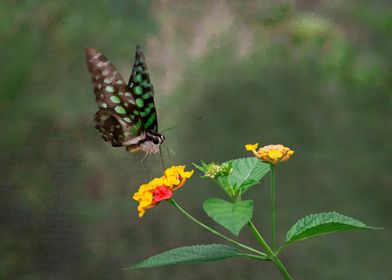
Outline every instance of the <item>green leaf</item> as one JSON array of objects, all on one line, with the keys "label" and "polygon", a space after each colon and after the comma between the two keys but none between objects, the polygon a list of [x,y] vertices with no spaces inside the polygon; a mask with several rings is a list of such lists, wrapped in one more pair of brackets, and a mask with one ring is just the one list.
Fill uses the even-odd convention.
[{"label": "green leaf", "polygon": [[253,201],[251,200],[231,202],[216,198],[209,198],[204,202],[203,207],[205,211],[213,220],[227,229],[237,236],[245,224],[252,218],[253,210]]},{"label": "green leaf", "polygon": [[220,244],[210,244],[208,245],[198,245],[181,247],[169,250],[159,254],[153,256],[137,264],[128,268],[129,269],[136,269],[149,268],[167,265],[179,264],[192,263],[201,263],[206,262],[217,261],[233,257],[241,257],[246,255],[236,248],[231,246]]},{"label": "green leaf", "polygon": [[215,178],[214,181],[224,189],[226,193],[228,193],[230,196],[232,189],[231,191],[231,186],[229,181],[228,180],[226,176],[219,176]]},{"label": "green leaf", "polygon": [[270,171],[270,165],[261,161],[255,157],[247,157],[249,158],[244,158],[232,160],[228,162],[234,170],[231,173],[228,177],[229,181],[236,191],[240,190],[242,194],[244,192],[251,187],[259,183],[262,178]]},{"label": "green leaf", "polygon": [[204,166],[200,166],[195,163],[192,163],[194,167],[198,169],[199,170],[204,173],[205,171],[205,167],[203,161],[202,164]]},{"label": "green leaf", "polygon": [[355,229],[380,229],[374,227],[368,226],[362,222],[353,218],[340,214],[336,212],[323,212],[325,213],[311,214],[296,222],[288,232],[286,238],[285,244],[291,243],[295,241],[303,240],[308,238],[334,232]]}]

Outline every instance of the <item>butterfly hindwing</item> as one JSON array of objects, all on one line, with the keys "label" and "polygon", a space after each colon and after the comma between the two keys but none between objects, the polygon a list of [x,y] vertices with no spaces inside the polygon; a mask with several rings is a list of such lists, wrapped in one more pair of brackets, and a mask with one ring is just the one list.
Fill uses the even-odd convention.
[{"label": "butterfly hindwing", "polygon": [[134,118],[139,117],[141,122],[140,129],[142,131],[149,131],[158,132],[158,128],[157,115],[154,100],[154,90],[150,78],[146,64],[144,55],[140,47],[137,46],[135,57],[135,61],[132,70],[128,85],[128,87],[132,93],[135,103],[133,115]]},{"label": "butterfly hindwing", "polygon": [[135,113],[136,108],[136,101],[130,88],[125,83],[123,79],[112,63],[102,54],[91,48],[87,48],[86,55],[88,70],[92,76],[92,80],[94,87],[94,91],[99,110],[95,115],[96,127],[102,134],[104,141],[110,141],[113,146],[121,146],[124,141],[131,139],[138,135],[142,124],[141,118]]}]

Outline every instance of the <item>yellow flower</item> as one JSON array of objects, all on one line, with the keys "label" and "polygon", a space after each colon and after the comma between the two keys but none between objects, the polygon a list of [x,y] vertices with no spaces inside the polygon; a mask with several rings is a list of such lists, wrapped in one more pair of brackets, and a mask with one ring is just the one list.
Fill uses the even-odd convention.
[{"label": "yellow flower", "polygon": [[258,145],[258,143],[254,144],[249,144],[245,145],[246,150],[251,151],[255,151],[257,149]]},{"label": "yellow flower", "polygon": [[185,165],[180,165],[182,166],[173,166],[165,170],[165,177],[164,175],[165,184],[174,190],[175,190],[181,187],[185,183],[186,179],[190,178],[194,172],[194,170],[189,171],[185,171]]},{"label": "yellow flower", "polygon": [[273,145],[269,145],[262,147],[258,150],[257,151],[258,144],[249,144],[245,145],[245,147],[248,151],[252,151],[255,155],[257,157],[266,162],[274,165],[280,162],[287,161],[294,153],[294,151],[289,148],[284,146],[280,144]]},{"label": "yellow flower", "polygon": [[156,206],[160,201],[170,199],[172,196],[172,192],[180,187],[184,184],[187,179],[191,177],[194,171],[185,171],[185,166],[173,166],[165,170],[163,177],[155,178],[146,184],[142,184],[137,192],[133,195],[133,199],[139,202],[138,208],[139,217],[142,217],[145,213],[146,209],[152,208]]}]

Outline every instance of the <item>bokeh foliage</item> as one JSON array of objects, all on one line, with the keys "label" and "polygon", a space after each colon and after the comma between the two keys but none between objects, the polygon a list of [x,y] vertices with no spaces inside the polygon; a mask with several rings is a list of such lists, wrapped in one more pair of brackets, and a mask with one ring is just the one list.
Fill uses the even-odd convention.
[{"label": "bokeh foliage", "polygon": [[[183,123],[189,124],[166,133],[166,164],[212,161],[221,162],[248,154],[242,146],[247,143],[282,143],[297,151],[292,160],[278,169],[278,235],[282,241],[285,233],[297,219],[310,213],[335,210],[373,224],[387,227],[385,231],[349,233],[325,238],[298,245],[283,254],[295,279],[388,279],[392,277],[390,269],[384,266],[392,247],[389,240],[392,214],[391,137],[392,11],[388,1],[327,1],[314,3],[310,1],[174,1],[68,1],[8,0],[0,2],[0,49],[2,65],[0,69],[0,221],[0,278],[6,279],[172,279],[270,279],[279,277],[273,267],[245,261],[236,266],[230,261],[209,265],[190,265],[135,272],[123,271],[122,268],[153,254],[178,246],[217,242],[217,238],[186,222],[170,205],[161,205],[139,220],[135,203],[129,197],[149,175],[161,173],[160,161],[152,157],[141,165],[142,155],[130,155],[103,142],[93,128],[92,117],[96,107],[83,55],[84,47],[94,47],[105,53],[125,76],[129,73],[135,44],[144,46],[155,90],[161,129]],[[195,177],[178,195],[178,201],[196,215],[209,221],[201,208],[202,201],[209,196],[219,196],[219,190]],[[247,194],[255,197],[256,222],[264,230],[269,224],[267,183],[264,183]],[[240,236],[244,242],[249,236],[245,233]]]}]

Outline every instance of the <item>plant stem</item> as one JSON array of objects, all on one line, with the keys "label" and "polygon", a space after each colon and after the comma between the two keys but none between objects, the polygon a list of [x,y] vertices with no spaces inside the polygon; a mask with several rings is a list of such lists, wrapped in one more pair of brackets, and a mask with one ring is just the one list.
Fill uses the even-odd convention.
[{"label": "plant stem", "polygon": [[252,259],[261,260],[265,261],[269,259],[265,259],[267,258],[259,255],[244,253],[242,253],[242,255]]},{"label": "plant stem", "polygon": [[270,166],[271,170],[271,197],[272,215],[272,229],[273,249],[277,248],[276,247],[276,216],[275,197],[275,165],[271,164]]},{"label": "plant stem", "polygon": [[195,218],[181,207],[178,205],[174,199],[170,199],[166,201],[170,202],[173,205],[183,214],[194,222],[216,235],[238,246],[254,253],[255,253],[261,257],[258,259],[262,259],[261,258],[265,260],[267,259],[267,255],[264,253],[245,245],[222,234],[206,225]]},{"label": "plant stem", "polygon": [[250,222],[249,220],[248,225],[251,230],[253,234],[256,238],[257,240],[264,249],[267,252],[268,256],[273,256],[274,254],[273,250],[272,250],[261,235],[258,231],[251,220]]},{"label": "plant stem", "polygon": [[269,246],[251,221],[249,221],[248,224],[249,227],[262,247],[265,249],[269,256],[269,258],[277,267],[283,276],[285,280],[293,280],[293,279],[283,264],[273,251]]},{"label": "plant stem", "polygon": [[283,264],[277,256],[274,256],[272,259],[272,260],[277,267],[281,273],[283,275],[284,279],[289,280],[293,280],[293,279]]}]

